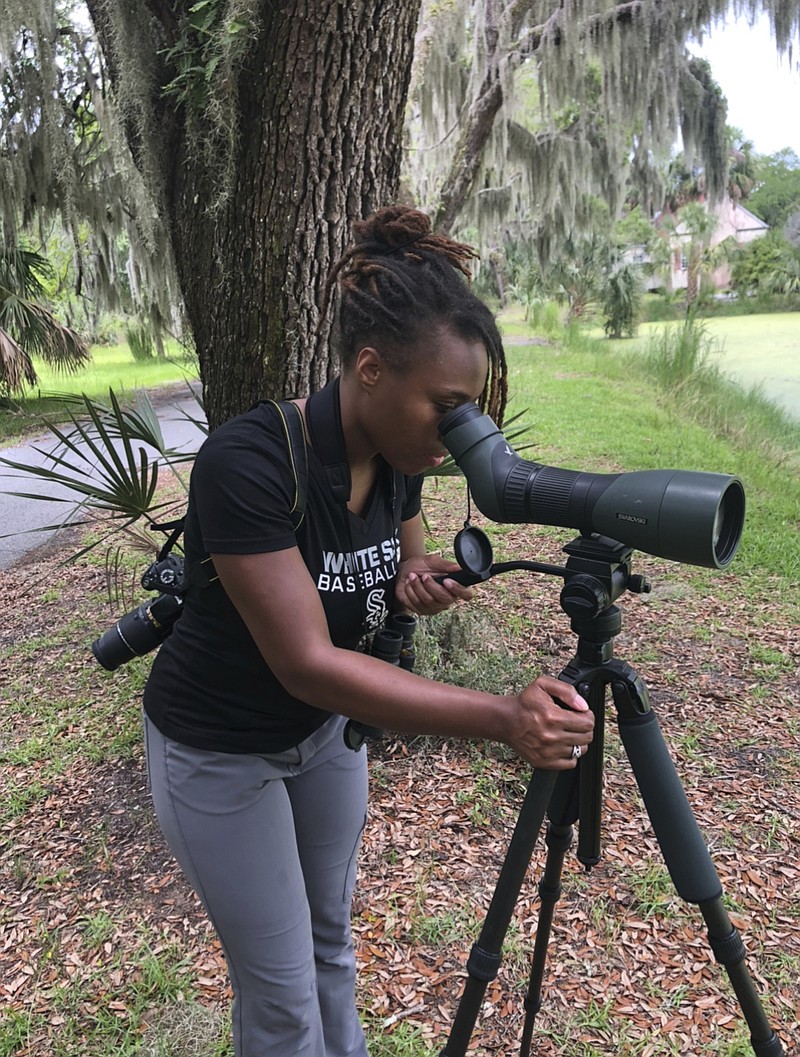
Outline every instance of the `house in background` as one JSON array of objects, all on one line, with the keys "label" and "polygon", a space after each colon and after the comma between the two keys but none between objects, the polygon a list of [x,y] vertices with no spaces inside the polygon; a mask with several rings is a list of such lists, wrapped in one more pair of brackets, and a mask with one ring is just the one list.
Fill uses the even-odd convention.
[{"label": "house in background", "polygon": [[[770,227],[739,203],[728,196],[710,209],[717,221],[708,243],[711,249],[732,238],[737,244],[744,244],[764,236]],[[688,281],[689,249],[691,237],[685,226],[679,220],[673,231],[669,233],[671,263],[668,287],[673,291],[686,288]],[[728,289],[731,274],[729,264],[722,262],[710,275],[710,283],[719,290]],[[651,280],[648,285],[652,288],[658,286],[658,280]],[[658,228],[660,218],[655,219]]]}]

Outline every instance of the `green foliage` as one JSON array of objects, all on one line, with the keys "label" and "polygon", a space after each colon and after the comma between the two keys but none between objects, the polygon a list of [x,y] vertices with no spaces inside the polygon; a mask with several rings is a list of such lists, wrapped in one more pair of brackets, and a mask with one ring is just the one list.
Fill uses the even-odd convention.
[{"label": "green foliage", "polygon": [[638,205],[625,213],[614,225],[614,237],[617,244],[622,247],[633,247],[640,246],[648,249],[655,238],[660,238],[651,219],[644,212]]},{"label": "green foliage", "polygon": [[146,361],[154,357],[154,347],[153,338],[150,329],[143,323],[126,328],[125,337],[134,360],[138,362]]},{"label": "green foliage", "polygon": [[635,334],[641,310],[642,292],[642,284],[639,271],[632,265],[626,263],[614,271],[608,276],[604,287],[602,308],[605,317],[604,328],[606,335],[611,338],[620,338],[624,335],[631,337]]},{"label": "green foliage", "polygon": [[794,255],[793,249],[778,231],[770,231],[763,237],[741,246],[733,257],[731,269],[731,288],[744,295],[774,292],[770,278],[774,273],[783,269]]},{"label": "green foliage", "polygon": [[[186,485],[176,467],[187,461],[188,456],[166,447],[154,407],[145,393],[140,394],[135,408],[123,407],[111,389],[107,405],[83,395],[71,399],[73,408],[69,415],[70,428],[52,425],[50,429],[60,443],[53,451],[39,450],[45,461],[41,467],[0,458],[0,465],[70,490],[77,499],[59,498],[61,502],[79,503],[85,520],[76,524],[100,522],[103,528],[102,533],[73,559],[143,519],[151,520],[165,504],[156,495],[159,476],[159,459],[150,458],[146,448],[155,449],[186,490]],[[13,492],[26,498],[46,498],[41,495]]]},{"label": "green foliage", "polygon": [[52,278],[53,270],[48,260],[40,253],[23,244],[11,245],[0,241],[0,393],[8,394],[21,392],[25,385],[34,385],[37,377],[32,358],[36,354],[60,371],[67,372],[76,370],[90,359],[90,353],[81,336],[71,328],[62,324],[44,302],[47,292],[47,282]]},{"label": "green foliage", "polygon": [[[101,310],[130,310],[130,299],[147,306],[155,302],[165,318],[176,303],[171,251],[166,242],[168,226],[143,185],[148,166],[141,156],[147,136],[138,135],[136,164],[124,141],[125,126],[132,129],[140,115],[141,98],[120,117],[117,89],[123,70],[126,75],[134,64],[128,47],[121,63],[111,59],[113,74],[104,65],[106,56],[88,22],[85,4],[70,0],[6,0],[0,22],[0,208],[7,238],[13,240],[19,230],[36,230],[54,267],[46,282],[48,304],[63,321],[90,334]],[[155,95],[153,54],[148,54],[146,66],[138,74],[139,83],[147,86],[144,94]],[[106,31],[113,18],[112,4],[102,4],[101,24]],[[123,19],[140,20],[139,5],[126,9]],[[140,40],[149,37],[138,22]]]},{"label": "green foliage", "polygon": [[784,257],[766,277],[766,285],[769,292],[788,297],[800,299],[800,248],[793,251],[791,255]]},{"label": "green foliage", "polygon": [[433,1057],[440,1050],[427,1042],[421,1029],[415,1026],[401,1021],[390,1031],[383,1029],[379,1023],[366,1025],[366,1034],[369,1044],[369,1053],[374,1057]]},{"label": "green foliage", "polygon": [[196,365],[187,349],[172,341],[167,344],[168,355],[137,363],[131,356],[127,343],[108,345],[94,345],[91,349],[92,359],[70,378],[69,387],[73,392],[62,392],[67,387],[63,375],[40,358],[34,357],[34,364],[38,377],[35,387],[27,386],[4,406],[0,402],[0,444],[31,432],[41,433],[49,422],[64,422],[68,417],[77,390],[92,399],[106,402],[109,391],[112,387],[122,401],[132,401],[139,390],[157,390],[163,395],[163,386],[185,387],[185,396],[194,394],[188,382],[197,377]]},{"label": "green foliage", "polygon": [[607,237],[593,232],[590,236],[575,239],[567,238],[548,272],[550,290],[555,297],[569,305],[567,322],[571,323],[584,317],[593,301],[597,300],[603,285],[604,277],[610,266],[612,252]]},{"label": "green foliage", "polygon": [[[696,318],[719,318],[749,316],[796,311],[799,306],[799,300],[760,291],[755,297],[741,296],[730,298],[705,297],[697,306],[695,313]],[[685,318],[686,309],[681,290],[675,294],[669,295],[652,293],[644,295],[642,306],[642,322],[678,321]]]},{"label": "green foliage", "polygon": [[244,40],[252,27],[248,20],[235,10],[236,5],[222,0],[200,0],[189,7],[184,26],[175,43],[163,53],[166,61],[177,73],[164,89],[165,94],[175,96],[180,102],[204,112],[208,106],[212,89],[226,49],[238,40]]},{"label": "green foliage", "polygon": [[640,270],[634,265],[623,263],[621,246],[632,240],[638,245],[655,232],[638,211],[629,218],[623,230],[613,229],[601,210],[597,230],[590,236],[565,240],[559,252],[549,266],[543,268],[531,242],[521,239],[507,240],[504,257],[510,282],[507,290],[508,298],[525,306],[525,319],[533,323],[537,333],[551,337],[564,335],[564,325],[556,302],[567,305],[566,327],[568,333],[570,327],[585,317],[595,303],[599,303],[605,318],[606,333],[615,338],[635,333],[641,304],[642,288]]},{"label": "green foliage", "polygon": [[651,371],[663,388],[671,390],[686,383],[691,378],[696,378],[702,372],[716,372],[712,359],[718,348],[709,336],[706,327],[693,314],[689,314],[681,325],[665,328],[650,338],[645,353],[645,358]]},{"label": "green foliage", "polygon": [[525,307],[525,320],[530,319],[535,307],[540,304],[545,293],[545,283],[541,266],[534,248],[530,240],[519,238],[507,238],[504,243],[503,250],[498,268],[502,268],[506,285],[505,294],[508,299]]},{"label": "green foliage", "polygon": [[748,198],[747,207],[756,215],[774,228],[780,228],[792,213],[800,207],[800,157],[792,150],[788,148],[760,159],[758,167],[759,184],[757,188]]},{"label": "green foliage", "polygon": [[260,4],[254,0],[195,0],[183,17],[174,43],[161,54],[172,76],[162,92],[182,105],[187,121],[187,143],[197,163],[208,169],[211,176],[209,185],[217,188],[216,198],[208,203],[211,209],[218,209],[229,195],[235,173],[235,157],[240,125],[239,71],[247,49],[256,37]]},{"label": "green foliage", "polygon": [[559,305],[555,301],[549,300],[537,300],[533,305],[530,321],[533,329],[536,333],[548,338],[561,338],[564,333],[563,313]]}]

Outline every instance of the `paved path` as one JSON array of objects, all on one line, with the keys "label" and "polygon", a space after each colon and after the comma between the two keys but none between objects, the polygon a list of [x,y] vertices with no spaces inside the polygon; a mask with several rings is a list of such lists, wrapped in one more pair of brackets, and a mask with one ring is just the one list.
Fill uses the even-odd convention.
[{"label": "paved path", "polygon": [[[31,551],[53,542],[65,533],[37,531],[46,526],[59,525],[68,517],[74,505],[74,495],[67,490],[33,477],[27,477],[0,464],[0,569],[7,568]],[[168,447],[188,452],[197,450],[204,437],[203,432],[186,418],[185,413],[196,419],[201,416],[200,407],[192,397],[184,396],[185,386],[150,395],[158,415],[165,443]],[[54,436],[48,433],[11,448],[0,448],[0,458],[41,466],[49,463],[36,449],[51,451],[59,445]],[[62,502],[24,498],[8,495],[11,490],[50,496],[63,495],[70,498],[71,502]],[[140,444],[152,456],[154,450]]]}]

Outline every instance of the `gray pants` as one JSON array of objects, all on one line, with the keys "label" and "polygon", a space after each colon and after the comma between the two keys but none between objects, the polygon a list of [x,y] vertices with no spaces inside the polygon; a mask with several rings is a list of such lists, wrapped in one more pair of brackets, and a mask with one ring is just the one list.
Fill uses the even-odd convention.
[{"label": "gray pants", "polygon": [[355,961],[350,929],[350,908],[359,842],[365,821],[367,792],[366,752],[346,749],[342,735],[345,719],[334,717],[298,747],[274,756],[243,755],[196,750],[164,737],[145,716],[145,730],[149,779],[156,812],[169,846],[204,905],[225,952],[233,991],[233,1036],[236,1057],[366,1057],[366,1045],[355,1006]]}]

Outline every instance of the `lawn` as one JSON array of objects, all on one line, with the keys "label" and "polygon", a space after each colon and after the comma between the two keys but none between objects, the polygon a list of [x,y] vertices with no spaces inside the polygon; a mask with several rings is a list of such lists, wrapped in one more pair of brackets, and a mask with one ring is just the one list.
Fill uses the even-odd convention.
[{"label": "lawn", "polygon": [[79,371],[68,375],[55,371],[45,363],[34,361],[39,379],[37,386],[29,389],[24,393],[24,398],[33,398],[43,393],[68,391],[73,392],[86,392],[89,396],[106,396],[110,387],[121,392],[156,386],[188,377],[197,377],[196,364],[184,348],[174,341],[167,341],[165,358],[152,357],[141,361],[134,360],[127,343],[105,346],[92,346],[92,362]]},{"label": "lawn", "polygon": [[42,420],[57,421],[63,418],[64,402],[53,394],[72,393],[85,393],[94,399],[107,400],[110,387],[121,397],[140,389],[151,389],[194,379],[198,376],[196,362],[176,341],[168,341],[166,345],[167,355],[163,358],[154,358],[135,362],[127,344],[92,346],[92,362],[77,372],[66,374],[53,369],[36,357],[33,362],[39,379],[35,387],[29,387],[6,408],[0,402],[0,445],[13,442],[15,438],[42,429]]}]

